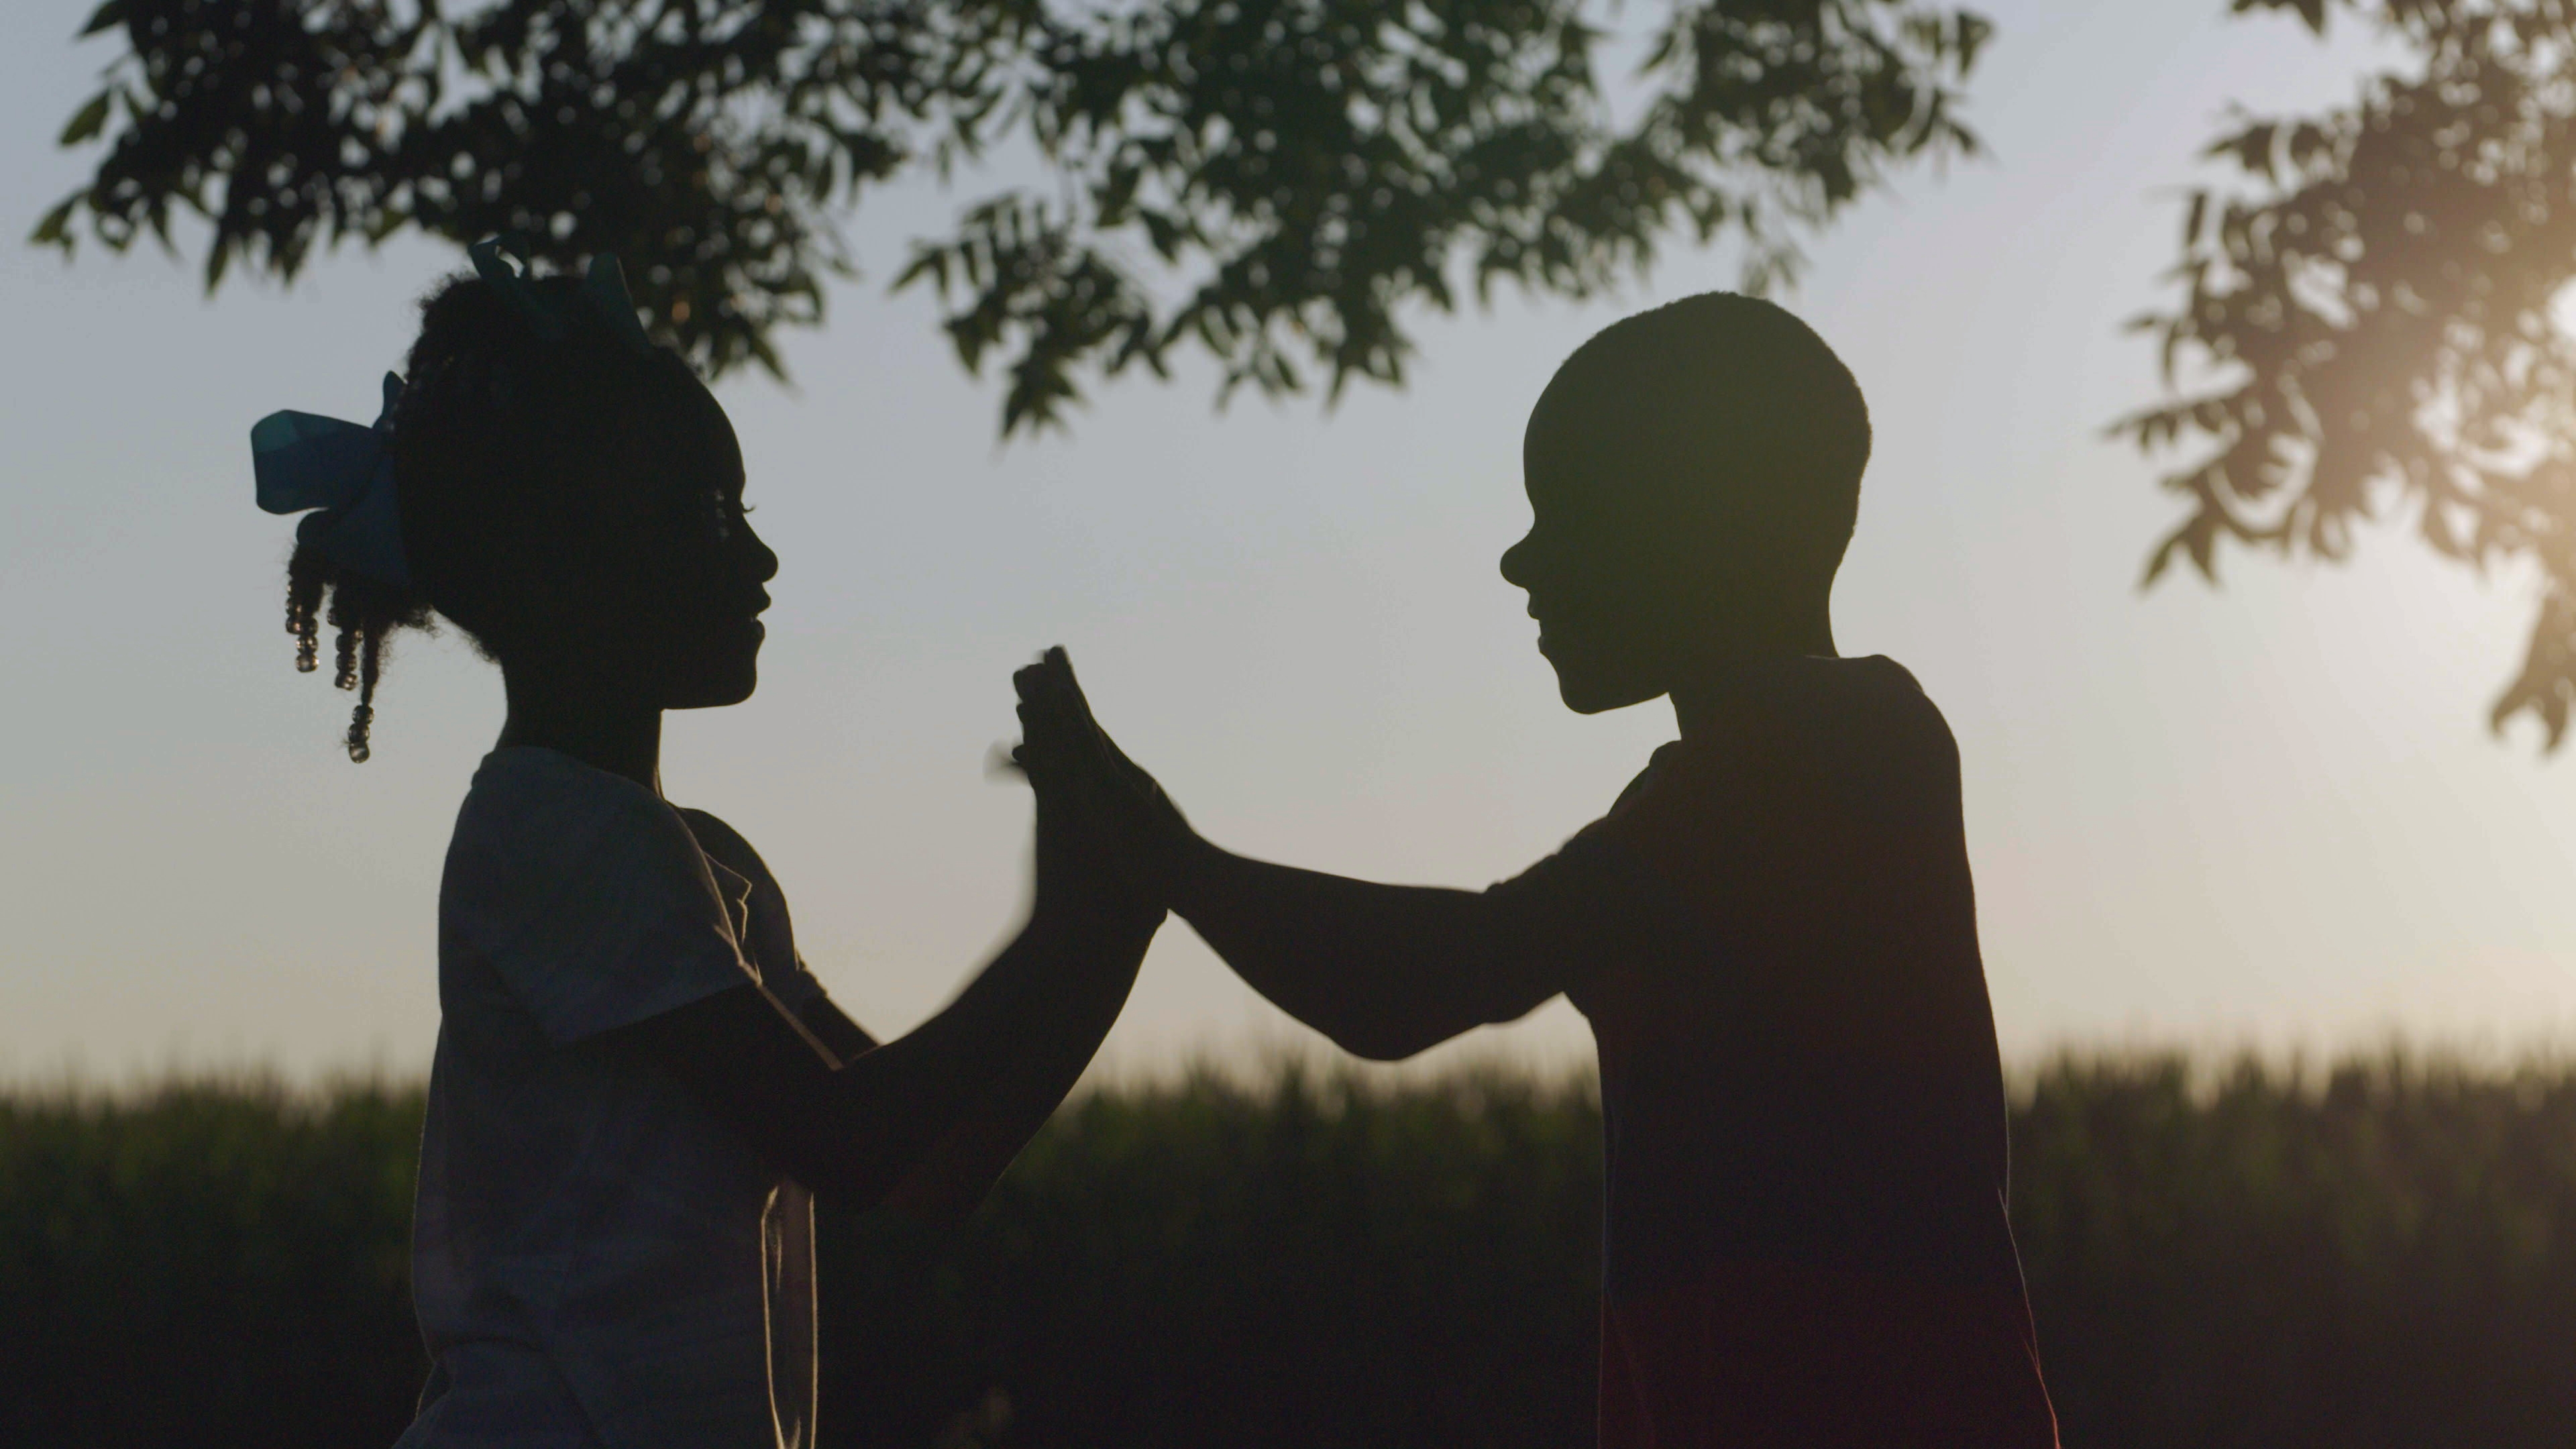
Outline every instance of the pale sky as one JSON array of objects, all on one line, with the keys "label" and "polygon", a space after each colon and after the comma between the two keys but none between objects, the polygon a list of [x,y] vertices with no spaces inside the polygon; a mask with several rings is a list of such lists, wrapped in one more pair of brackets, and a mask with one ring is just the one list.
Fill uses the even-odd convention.
[{"label": "pale sky", "polygon": [[[2576,767],[2485,732],[2484,709],[2520,657],[2529,582],[2481,582],[2384,529],[2340,570],[2231,556],[2223,592],[2182,580],[2140,596],[2137,571],[2174,507],[2103,425],[2156,395],[2151,350],[2119,324],[2158,299],[2195,153],[2230,100],[2295,106],[2346,92],[2359,52],[2321,49],[2284,22],[2225,23],[2220,0],[2143,5],[1991,0],[2000,28],[1969,110],[1994,154],[1857,208],[1788,301],[1844,354],[1872,399],[1878,447],[1835,611],[1845,653],[1887,653],[1915,670],[1959,734],[1989,980],[2006,1051],[2024,1061],[2061,1043],[2334,1048],[2408,1037],[2491,1049],[2566,1040],[2576,1019]],[[744,441],[758,525],[783,558],[759,695],[739,708],[672,718],[664,769],[672,797],[722,814],[759,845],[790,892],[805,956],[853,1016],[883,1033],[935,1010],[1013,923],[1025,885],[1026,794],[986,776],[987,752],[1013,734],[1008,672],[1048,642],[1070,646],[1104,720],[1218,843],[1272,859],[1382,878],[1477,886],[1515,871],[1598,814],[1674,727],[1661,704],[1587,720],[1564,712],[1496,556],[1527,524],[1517,468],[1521,421],[1555,364],[1592,330],[1655,301],[1730,284],[1734,257],[1675,245],[1648,284],[1587,307],[1506,299],[1490,314],[1423,318],[1410,390],[1213,411],[1207,369],[1100,388],[1070,435],[996,446],[997,387],[956,367],[925,297],[883,295],[907,237],[937,229],[970,194],[919,186],[874,194],[852,224],[868,277],[835,293],[829,328],[784,338],[796,388],[745,376],[719,388]],[[0,243],[0,420],[18,461],[0,498],[0,676],[8,680],[0,904],[15,927],[0,991],[0,1076],[271,1063],[289,1072],[425,1066],[435,1035],[434,894],[453,810],[500,720],[498,677],[453,642],[410,641],[386,675],[371,763],[352,767],[335,744],[349,700],[293,668],[279,608],[289,526],[252,506],[247,427],[280,406],[365,419],[414,322],[409,302],[461,257],[418,241],[320,258],[293,291],[237,282],[205,300],[193,255],[55,256]],[[0,236],[20,237],[85,164],[49,146],[107,52],[69,43],[91,0],[41,0],[0,10]],[[1106,1060],[1131,1071],[1307,1041],[1174,924],[1160,937]],[[1561,1066],[1588,1053],[1582,1020],[1561,1003],[1461,1048]]]}]

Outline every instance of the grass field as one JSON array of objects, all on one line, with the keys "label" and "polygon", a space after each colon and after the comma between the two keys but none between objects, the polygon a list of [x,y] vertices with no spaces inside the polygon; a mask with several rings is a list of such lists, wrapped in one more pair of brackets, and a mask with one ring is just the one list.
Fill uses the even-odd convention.
[{"label": "grass field", "polygon": [[[1090,1095],[1062,1112],[968,1232],[934,1240],[886,1219],[825,1220],[825,1446],[1301,1446],[1574,1446],[1589,1440],[1599,1117],[1589,1093],[1488,1072],[1388,1090],[1290,1069],[1257,1086],[1214,1076]],[[2475,1069],[2390,1055],[2304,1075],[2151,1056],[2063,1059],[2028,1076],[2014,1111],[2014,1207],[2050,1382],[2070,1448],[2563,1446],[2576,1438],[2576,1068]],[[356,1084],[313,1094],[236,1081],[177,1081],[111,1095],[59,1090],[0,1097],[0,1444],[233,1446],[386,1445],[400,1430],[423,1369],[405,1301],[405,1234],[420,1094],[412,1084]]]}]

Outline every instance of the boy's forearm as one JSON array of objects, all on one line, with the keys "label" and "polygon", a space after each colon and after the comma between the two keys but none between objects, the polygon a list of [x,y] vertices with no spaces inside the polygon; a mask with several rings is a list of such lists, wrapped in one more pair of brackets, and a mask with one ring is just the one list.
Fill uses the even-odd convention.
[{"label": "boy's forearm", "polygon": [[1483,1022],[1472,996],[1473,975],[1487,954],[1480,895],[1451,889],[1384,885],[1246,859],[1194,838],[1167,871],[1172,906],[1243,979],[1272,1003],[1356,1055],[1388,1061],[1408,1056]]}]

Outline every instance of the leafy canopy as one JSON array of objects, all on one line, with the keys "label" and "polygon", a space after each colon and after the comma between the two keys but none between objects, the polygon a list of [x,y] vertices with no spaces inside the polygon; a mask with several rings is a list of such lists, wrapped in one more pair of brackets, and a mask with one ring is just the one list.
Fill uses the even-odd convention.
[{"label": "leafy canopy", "polygon": [[60,140],[104,149],[91,182],[43,216],[34,240],[70,250],[81,232],[118,251],[147,234],[172,247],[174,213],[203,218],[209,289],[237,262],[290,282],[319,247],[419,230],[460,244],[523,228],[559,261],[617,251],[654,326],[713,374],[751,362],[777,374],[776,329],[823,319],[823,278],[853,269],[837,220],[871,186],[923,166],[946,178],[1002,145],[1033,151],[1048,182],[994,190],[965,206],[952,234],[919,241],[895,285],[934,288],[962,363],[1005,358],[1004,434],[1062,423],[1084,373],[1164,372],[1175,347],[1201,348],[1221,365],[1224,386],[1278,394],[1405,378],[1408,303],[1452,311],[1461,285],[1581,298],[1647,266],[1666,236],[1739,240],[1754,289],[1795,274],[1801,240],[1902,161],[1975,151],[1954,110],[1989,27],[1974,14],[1918,0],[1670,0],[1654,24],[1637,103],[1615,117],[1599,69],[1612,3],[1571,0],[1162,0],[1083,5],[1003,0],[107,0],[83,33],[115,32],[123,47]]},{"label": "leafy canopy", "polygon": [[2416,534],[2441,555],[2480,565],[2532,560],[2545,584],[2523,667],[2493,706],[2495,727],[2528,711],[2557,748],[2576,700],[2576,342],[2565,301],[2576,274],[2576,0],[2233,0],[2235,11],[2290,10],[2320,34],[2341,9],[2399,42],[2408,64],[2367,78],[2352,101],[2311,116],[2240,116],[2208,152],[2234,169],[2234,182],[2191,195],[2174,280],[2180,300],[2137,324],[2162,340],[2169,389],[2187,360],[2214,383],[2122,420],[2115,430],[2151,453],[2183,448],[2191,455],[2164,480],[2190,507],[2149,563],[2149,583],[2182,557],[2213,581],[2222,540],[2337,560],[2348,554],[2355,524],[2384,510],[2411,514]]}]

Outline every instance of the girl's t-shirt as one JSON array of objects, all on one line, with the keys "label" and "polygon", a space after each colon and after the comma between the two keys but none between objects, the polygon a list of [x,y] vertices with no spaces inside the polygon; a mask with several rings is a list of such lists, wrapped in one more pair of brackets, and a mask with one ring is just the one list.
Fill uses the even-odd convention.
[{"label": "girl's t-shirt", "polygon": [[814,1288],[810,1198],[674,1081],[603,1048],[600,1035],[750,981],[798,1011],[821,992],[797,959],[783,895],[751,849],[713,817],[674,808],[649,789],[551,750],[516,746],[486,756],[458,816],[440,898],[440,1029],[422,1144],[413,1249],[416,1312],[435,1367],[404,1449],[601,1446],[605,1449],[811,1449],[814,1399]]}]

